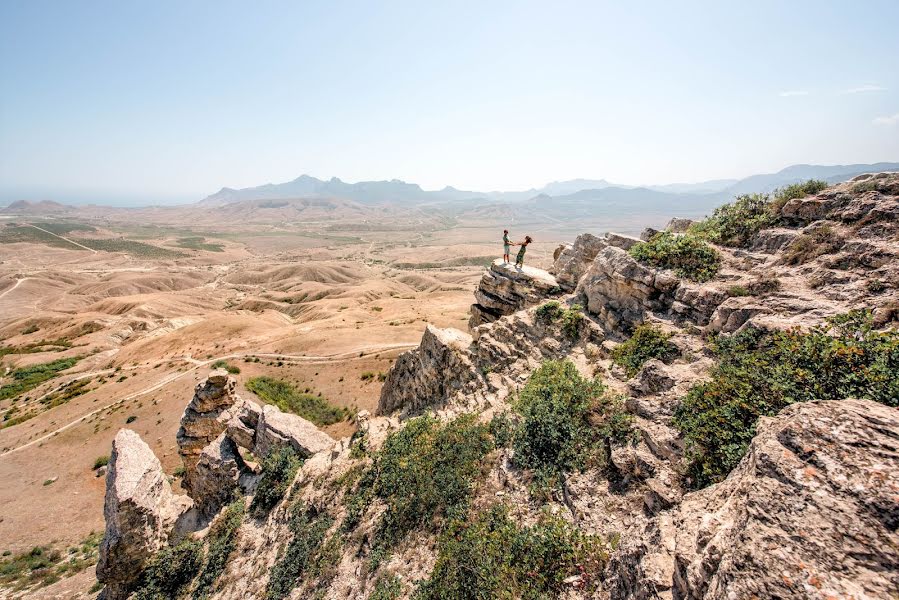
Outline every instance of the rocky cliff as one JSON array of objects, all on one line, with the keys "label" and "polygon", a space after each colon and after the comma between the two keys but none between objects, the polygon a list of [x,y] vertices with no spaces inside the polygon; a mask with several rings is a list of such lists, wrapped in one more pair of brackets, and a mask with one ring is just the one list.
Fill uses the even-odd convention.
[{"label": "rocky cliff", "polygon": [[[220,598],[550,597],[627,599],[888,598],[899,596],[899,344],[895,333],[899,297],[899,174],[874,174],[824,189],[816,187],[738,203],[733,210],[753,210],[752,219],[724,212],[701,224],[673,221],[664,233],[647,231],[642,239],[586,234],[557,250],[551,273],[494,262],[477,286],[469,332],[427,326],[419,347],[402,355],[386,378],[376,416],[360,412],[354,437],[335,442],[301,418],[238,397],[226,373],[212,372],[187,406],[179,435],[190,499],[173,495],[149,449],[131,431],[118,434],[107,478],[107,536],[98,573],[112,599],[151,585],[145,573],[162,568],[154,557],[184,540],[194,540],[201,574],[188,573],[169,595]],[[655,244],[655,252],[681,251],[687,242],[709,249],[716,262],[711,277],[695,278],[653,264],[641,243]],[[720,453],[732,468],[714,462],[698,463],[703,437],[722,439]],[[223,523],[232,523],[240,515],[228,546],[221,541]],[[287,453],[294,471],[275,461]]]}]

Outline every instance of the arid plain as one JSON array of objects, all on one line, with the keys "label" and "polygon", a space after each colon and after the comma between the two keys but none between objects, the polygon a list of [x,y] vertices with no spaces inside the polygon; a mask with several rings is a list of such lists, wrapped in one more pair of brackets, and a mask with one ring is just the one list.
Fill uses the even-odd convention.
[{"label": "arid plain", "polygon": [[[375,408],[380,389],[379,377],[401,351],[417,344],[426,323],[465,329],[473,291],[485,265],[501,253],[502,226],[509,225],[513,236],[529,233],[537,239],[528,254],[529,265],[548,266],[558,241],[572,237],[563,226],[546,219],[516,224],[510,215],[455,217],[445,211],[376,209],[335,201],[241,202],[222,208],[115,209],[86,207],[57,211],[54,207],[27,206],[0,219],[0,325],[3,384],[16,383],[16,372],[40,371],[39,383],[25,393],[0,399],[0,551],[18,553],[37,546],[65,549],[102,530],[104,482],[94,463],[109,453],[112,437],[126,424],[146,439],[176,483],[180,462],[175,441],[180,417],[196,383],[220,360],[238,368],[240,385],[260,374],[283,380],[351,411]],[[351,419],[324,428],[337,438],[353,433]],[[93,570],[72,583],[93,584]]]}]

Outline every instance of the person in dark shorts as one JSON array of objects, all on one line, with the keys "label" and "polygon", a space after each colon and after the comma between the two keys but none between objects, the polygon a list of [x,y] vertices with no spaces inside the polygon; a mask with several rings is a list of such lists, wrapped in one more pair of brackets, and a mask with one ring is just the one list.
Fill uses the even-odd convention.
[{"label": "person in dark shorts", "polygon": [[504,263],[510,262],[510,250],[511,242],[509,238],[509,234],[508,230],[503,230],[503,249],[504,247],[503,259]]},{"label": "person in dark shorts", "polygon": [[515,266],[520,268],[523,267],[523,263],[526,250],[526,247],[532,242],[532,238],[529,236],[525,236],[525,239],[521,242],[516,245],[520,245],[520,250],[518,251],[516,259]]}]

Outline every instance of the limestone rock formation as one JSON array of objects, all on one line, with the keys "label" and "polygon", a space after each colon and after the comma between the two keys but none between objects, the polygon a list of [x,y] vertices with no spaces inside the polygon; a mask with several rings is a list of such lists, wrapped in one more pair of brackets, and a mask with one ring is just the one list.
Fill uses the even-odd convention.
[{"label": "limestone rock formation", "polygon": [[899,496],[899,411],[871,401],[841,400],[800,403],[783,410],[776,418],[764,418],[745,458],[724,482],[685,496],[679,507],[654,519],[640,536],[635,533],[623,538],[623,547],[609,566],[610,598],[684,598],[710,600],[738,598],[887,598],[899,591]]},{"label": "limestone rock formation", "polygon": [[472,305],[469,326],[472,329],[481,324],[491,322],[502,316],[508,315],[533,305],[541,301],[548,295],[562,291],[554,276],[543,270],[527,266],[516,268],[512,263],[505,263],[498,258],[484,274],[475,292],[476,303]]},{"label": "limestone rock formation", "polygon": [[240,476],[246,467],[233,440],[224,431],[201,451],[195,469],[191,491],[200,512],[207,517],[213,516],[226,504],[232,499],[237,488]]},{"label": "limestone rock formation", "polygon": [[439,404],[446,401],[454,394],[467,388],[478,376],[468,351],[473,339],[470,335],[454,329],[441,329],[428,325],[418,348],[402,354],[388,374],[382,389],[377,412],[382,415],[391,413],[401,409],[412,413],[426,406]]},{"label": "limestone rock formation", "polygon": [[554,255],[554,263],[550,271],[554,275],[559,286],[564,290],[569,291],[574,289],[581,277],[586,271],[595,258],[599,251],[607,245],[606,241],[587,232],[578,236],[573,245],[562,245]]},{"label": "limestone rock formation", "polygon": [[639,263],[624,250],[610,245],[599,252],[590,268],[579,283],[578,292],[586,297],[588,310],[598,316],[603,325],[612,330],[621,330],[625,325],[643,323],[646,311],[661,311],[670,306],[679,281],[672,273],[647,267]]},{"label": "limestone rock formation", "polygon": [[193,505],[189,498],[174,495],[158,459],[138,434],[131,430],[121,429],[114,439],[107,473],[104,512],[106,527],[97,568],[97,578],[106,585],[106,599],[121,600],[127,598],[146,561],[167,542],[176,522]]},{"label": "limestone rock formation", "polygon": [[303,457],[307,457],[318,452],[329,449],[334,445],[334,439],[318,429],[314,424],[299,416],[283,412],[275,406],[265,405],[259,418],[255,439],[254,454],[259,457],[267,456],[273,449],[285,445],[289,445]]},{"label": "limestone rock formation", "polygon": [[207,378],[196,386],[194,396],[182,415],[180,428],[177,434],[178,447],[185,469],[183,485],[189,492],[193,487],[196,464],[204,447],[214,440],[225,430],[228,417],[222,415],[235,404],[237,397],[235,392],[236,382],[224,369],[217,369],[210,372]]}]

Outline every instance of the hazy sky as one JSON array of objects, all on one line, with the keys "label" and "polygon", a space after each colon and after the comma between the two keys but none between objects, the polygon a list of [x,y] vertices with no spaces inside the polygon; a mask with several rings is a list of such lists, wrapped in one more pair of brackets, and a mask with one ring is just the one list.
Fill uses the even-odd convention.
[{"label": "hazy sky", "polygon": [[594,2],[360,2],[84,1],[0,0],[0,200],[43,197],[66,201],[196,200],[219,189],[285,181],[304,173],[350,181],[399,178],[433,189],[449,184],[466,189],[523,189],[561,179],[585,177],[635,184],[727,178],[777,170],[794,162],[827,164],[899,160],[899,1]]}]

